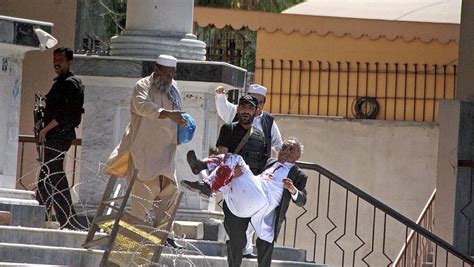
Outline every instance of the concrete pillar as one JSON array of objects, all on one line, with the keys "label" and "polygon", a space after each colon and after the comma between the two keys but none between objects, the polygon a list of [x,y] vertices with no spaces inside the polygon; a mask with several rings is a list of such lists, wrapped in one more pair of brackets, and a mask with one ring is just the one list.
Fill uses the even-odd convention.
[{"label": "concrete pillar", "polygon": [[467,1],[462,1],[462,7],[460,31],[459,54],[459,69],[457,81],[458,86],[457,89],[457,98],[463,101],[474,102],[474,84],[473,86],[474,69],[474,1]]},{"label": "concrete pillar", "polygon": [[40,43],[34,31],[35,28],[41,28],[47,32],[51,32],[52,24],[50,23],[28,20],[4,16],[0,16],[0,210],[11,212],[11,225],[18,225],[36,227],[44,226],[44,207],[38,205],[38,202],[34,198],[34,192],[22,190],[16,190],[16,179],[19,127],[22,76],[23,58],[28,51],[37,50]]},{"label": "concrete pillar", "polygon": [[18,147],[20,104],[21,99],[22,69],[24,52],[13,46],[0,44],[1,71],[0,72],[0,161],[0,187],[5,188],[14,189],[16,184],[17,157]]},{"label": "concrete pillar", "polygon": [[158,32],[167,32],[184,35],[192,32],[193,22],[193,1],[185,0],[127,0],[127,13],[126,28],[133,30],[144,30]]},{"label": "concrete pillar", "polygon": [[126,29],[118,36],[111,38],[111,55],[118,56],[126,56],[155,59],[159,54],[167,54],[172,55],[180,59],[205,60],[205,43],[196,39],[192,33],[194,0],[128,0],[127,6]]},{"label": "concrete pillar", "polygon": [[[99,171],[97,164],[105,161],[121,139],[129,120],[130,113],[129,109],[131,94],[137,80],[152,73],[155,61],[149,60],[113,57],[102,57],[76,56],[73,62],[72,69],[82,80],[86,88],[85,93],[85,113],[83,119],[83,139],[80,158],[85,159],[81,164],[81,173],[79,191],[82,206],[86,211],[93,210],[100,202],[108,177],[101,174],[103,165],[99,165]],[[184,100],[184,110],[193,116],[197,126],[193,141],[178,146],[177,154],[175,158],[177,180],[198,180],[197,176],[193,175],[185,160],[185,156],[188,150],[195,150],[199,158],[208,156],[209,149],[215,146],[219,129],[219,123],[215,106],[213,89],[219,85],[224,85],[227,89],[234,88],[244,88],[246,70],[221,62],[197,61],[178,61],[177,73],[175,77]],[[215,209],[215,198],[205,199],[196,194],[186,190],[178,212],[178,220],[197,218],[202,219],[201,215],[212,216],[219,214]],[[181,215],[186,212],[186,216]]]},{"label": "concrete pillar", "polygon": [[[448,201],[452,203],[453,197],[448,194],[455,187],[454,207],[453,238],[453,245],[462,252],[468,255],[474,255],[474,201],[472,201],[474,194],[474,77],[474,39],[474,1],[462,1],[462,7],[460,33],[459,66],[459,73],[457,79],[457,97],[456,104],[450,105],[455,109],[449,110],[440,109],[440,112],[446,112],[439,115],[449,117],[454,121],[446,122],[444,127],[442,121],[440,121],[440,128],[446,128],[449,124],[456,129],[449,130],[454,134],[447,138],[456,142],[457,146],[452,146],[452,150],[446,150],[447,158],[451,153],[451,174],[447,177],[437,177],[446,181],[448,187],[441,187],[443,183],[438,183],[439,189],[443,190],[447,199],[437,198],[437,203]],[[442,216],[451,216],[453,213],[443,214],[438,211],[437,217]],[[449,141],[443,140],[440,133],[440,151],[442,143],[449,143]],[[452,204],[441,203],[441,206],[452,206]],[[450,222],[444,219],[440,219],[450,226]],[[436,226],[443,228],[443,223]],[[448,181],[449,177],[455,178]]]},{"label": "concrete pillar", "polygon": [[22,75],[23,60],[26,52],[33,50],[38,50],[39,41],[33,29],[39,27],[51,31],[52,25],[53,24],[4,16],[0,16],[0,187],[14,189],[16,182],[16,176],[20,110]]}]

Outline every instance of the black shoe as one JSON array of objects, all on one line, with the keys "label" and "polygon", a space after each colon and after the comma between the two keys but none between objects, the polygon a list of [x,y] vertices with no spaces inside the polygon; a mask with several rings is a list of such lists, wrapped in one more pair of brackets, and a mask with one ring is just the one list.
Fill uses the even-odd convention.
[{"label": "black shoe", "polygon": [[259,257],[255,254],[251,253],[249,254],[245,254],[244,253],[243,258],[250,259],[256,259]]},{"label": "black shoe", "polygon": [[194,150],[191,150],[187,152],[187,156],[186,158],[189,165],[190,166],[193,173],[193,174],[197,175],[201,171],[207,169],[207,164],[197,158]]},{"label": "black shoe", "polygon": [[175,240],[171,238],[167,238],[165,245],[166,246],[176,249],[183,249],[184,247],[178,244]]},{"label": "black shoe", "polygon": [[207,198],[211,197],[212,193],[211,188],[209,184],[203,182],[195,181],[182,180],[180,184],[189,190],[193,192],[197,192],[198,193],[203,197],[207,197]]}]

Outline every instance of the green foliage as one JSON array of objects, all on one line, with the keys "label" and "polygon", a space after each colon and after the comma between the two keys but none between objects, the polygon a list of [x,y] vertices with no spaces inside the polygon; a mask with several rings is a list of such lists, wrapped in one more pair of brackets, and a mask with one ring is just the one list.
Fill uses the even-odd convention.
[{"label": "green foliage", "polygon": [[262,1],[259,1],[258,10],[261,11],[279,13],[295,5],[304,1],[304,0],[266,0]]},{"label": "green foliage", "polygon": [[112,36],[117,35],[125,28],[126,16],[125,17],[126,11],[126,1],[122,0],[110,0],[108,1],[99,1],[100,6],[101,4],[102,11],[100,15],[104,18],[106,28],[108,33]]},{"label": "green foliage", "polygon": [[195,0],[195,6],[210,7],[223,8],[236,9],[251,10],[268,12],[279,13],[284,10],[288,8],[304,1],[305,0]]},{"label": "green foliage", "polygon": [[[256,33],[251,31],[247,28],[236,30],[229,27],[218,29],[210,26],[202,29],[198,29],[198,38],[207,43],[208,51],[208,60],[225,61],[235,65],[243,67],[249,71],[253,72],[255,68],[256,44]],[[305,0],[195,0],[195,6],[222,8],[260,11],[267,12],[279,13]],[[240,59],[236,61],[225,56],[220,56],[224,50],[224,54],[228,54],[233,50],[228,48],[229,37],[236,41],[236,49],[242,53]]]}]

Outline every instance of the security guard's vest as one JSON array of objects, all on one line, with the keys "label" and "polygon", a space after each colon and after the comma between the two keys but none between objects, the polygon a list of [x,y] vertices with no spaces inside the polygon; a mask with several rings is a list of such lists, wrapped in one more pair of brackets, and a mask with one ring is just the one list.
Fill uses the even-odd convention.
[{"label": "security guard's vest", "polygon": [[267,151],[264,134],[260,129],[253,128],[253,133],[249,138],[247,142],[239,152],[238,154],[241,155],[244,160],[249,166],[253,174],[257,175],[263,172],[266,163],[268,158]]}]

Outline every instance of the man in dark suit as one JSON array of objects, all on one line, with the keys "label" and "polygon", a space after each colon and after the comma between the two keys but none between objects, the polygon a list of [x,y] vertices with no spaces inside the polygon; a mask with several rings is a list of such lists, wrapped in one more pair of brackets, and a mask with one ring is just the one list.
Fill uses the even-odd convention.
[{"label": "man in dark suit", "polygon": [[[285,220],[287,211],[291,200],[298,206],[305,206],[307,199],[307,193],[306,191],[307,175],[294,163],[300,158],[302,150],[302,146],[296,138],[292,138],[290,137],[283,142],[282,148],[279,152],[277,160],[269,159],[264,173],[272,168],[276,169],[275,165],[285,165],[285,167],[290,167],[289,171],[285,179],[283,179],[283,193],[279,204],[274,211],[274,214],[266,215],[269,217],[273,216],[274,235],[273,242],[269,242],[262,239],[258,238],[256,243],[258,252],[258,267],[270,267],[274,244],[279,234],[282,224]],[[275,194],[275,192],[270,193]]]},{"label": "man in dark suit", "polygon": [[[291,200],[298,206],[304,206],[307,199],[305,190],[307,179],[307,175],[303,173],[295,163],[300,158],[302,146],[295,138],[289,138],[284,141],[277,160],[269,160],[263,173],[257,176],[253,176],[250,171],[249,166],[235,155],[231,154],[221,155],[218,162],[212,162],[216,158],[203,161],[198,160],[193,152],[188,153],[188,161],[194,173],[203,175],[203,170],[211,171],[210,166],[219,166],[212,172],[214,176],[201,177],[211,182],[213,191],[221,191],[226,201],[224,205],[225,223],[226,230],[229,235],[228,248],[228,266],[240,266],[242,259],[241,249],[246,245],[245,232],[250,221],[257,232],[258,237],[257,241],[258,261],[260,267],[271,266],[273,248],[283,222]],[[253,194],[239,194],[238,192],[245,192],[242,187],[245,183],[252,188],[260,187],[262,196],[257,191]],[[262,204],[256,210],[250,211],[253,207]],[[197,187],[189,188],[195,191],[200,189]],[[220,170],[223,166],[227,171]]]}]

